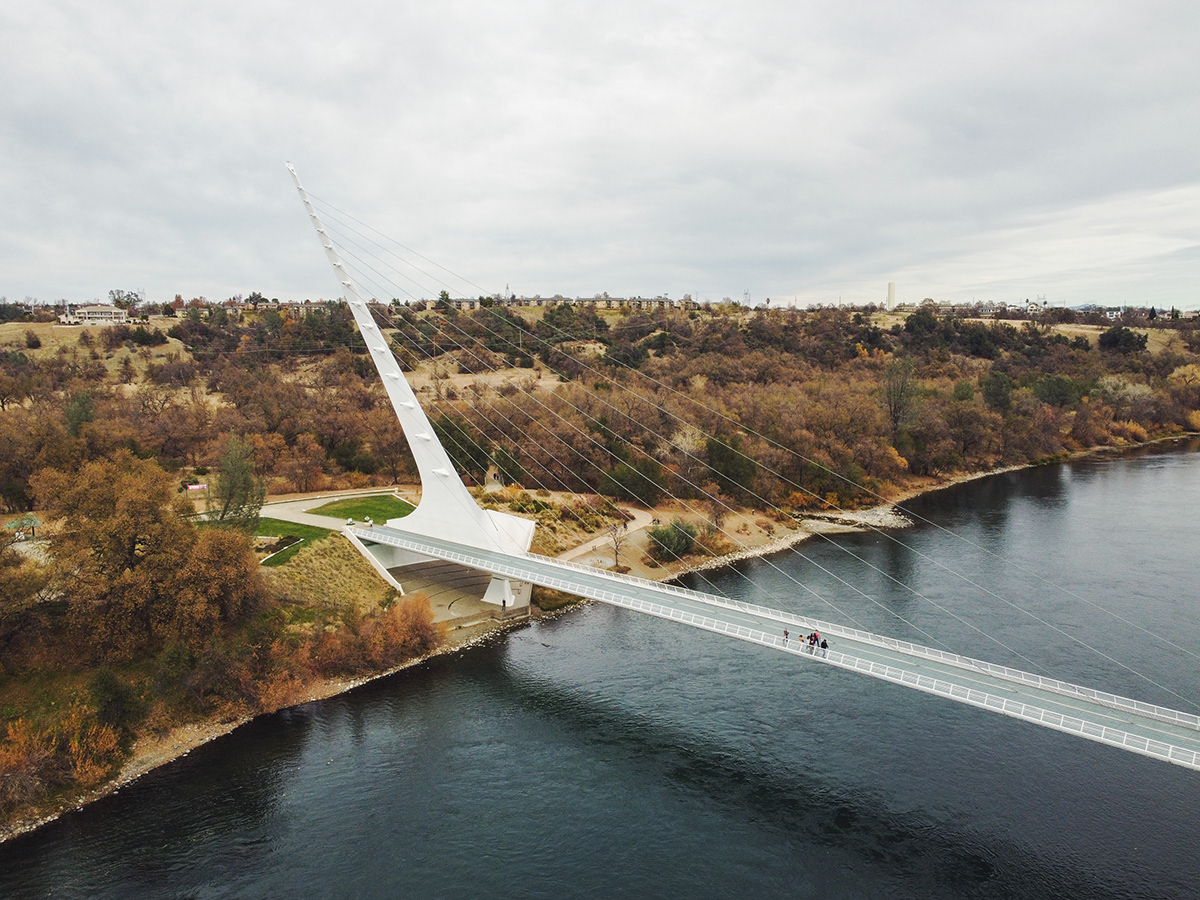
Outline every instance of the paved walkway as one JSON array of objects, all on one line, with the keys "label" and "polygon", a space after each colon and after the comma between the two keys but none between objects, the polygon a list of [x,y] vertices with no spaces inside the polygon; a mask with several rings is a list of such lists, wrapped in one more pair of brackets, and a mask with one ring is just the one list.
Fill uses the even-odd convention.
[{"label": "paved walkway", "polygon": [[303,495],[264,503],[262,515],[266,517],[327,528],[331,528],[346,524],[346,518],[321,514],[316,514],[311,511],[333,501],[389,495],[415,506],[419,503],[420,491],[404,490],[393,487]]},{"label": "paved walkway", "polygon": [[324,504],[335,498],[323,497],[289,501],[279,501],[263,505],[262,513],[263,517],[335,530],[346,524],[346,518],[314,514],[306,511]]}]

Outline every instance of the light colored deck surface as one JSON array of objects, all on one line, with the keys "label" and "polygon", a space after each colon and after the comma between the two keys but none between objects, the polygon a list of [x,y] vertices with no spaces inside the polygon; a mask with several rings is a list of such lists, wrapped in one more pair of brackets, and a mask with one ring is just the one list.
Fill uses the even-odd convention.
[{"label": "light colored deck surface", "polygon": [[[354,529],[361,540],[399,547],[481,571],[503,575],[722,634],[790,654],[800,663],[836,666],[1200,771],[1200,717],[842,626],[532,554],[506,554],[403,533],[387,527]],[[809,653],[795,638],[816,629],[832,643],[828,653]],[[786,626],[793,638],[785,643],[781,634]]]},{"label": "light colored deck surface", "polygon": [[436,622],[475,616],[489,618],[498,611],[495,604],[481,602],[492,575],[453,562],[435,561],[390,568],[389,573],[400,582],[406,595],[422,593],[429,598]]}]

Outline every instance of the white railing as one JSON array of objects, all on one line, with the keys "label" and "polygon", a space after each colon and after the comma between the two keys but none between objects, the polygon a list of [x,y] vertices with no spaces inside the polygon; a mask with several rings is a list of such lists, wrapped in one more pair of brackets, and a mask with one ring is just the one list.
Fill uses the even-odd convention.
[{"label": "white railing", "polygon": [[[354,530],[359,537],[459,563],[463,565],[665,618],[779,649],[800,652],[775,635],[576,581],[516,565],[520,559],[537,566],[578,572],[593,580],[623,583],[644,590],[675,596],[713,607],[735,610],[759,617],[821,631],[835,636],[920,658],[928,659],[1009,681],[1194,730],[1200,730],[1198,716],[994,664],[836,624],[800,617],[776,610],[637,577],[604,571],[585,565],[530,553],[502,555],[513,562],[496,561],[487,550],[467,553],[392,533],[363,528]],[[823,659],[844,667],[1044,725],[1196,767],[1195,752],[1058,713],[885,664],[831,651]],[[1073,721],[1100,731],[1098,738],[1072,725]],[[1120,742],[1102,737],[1107,734],[1124,735]],[[1161,753],[1147,749],[1153,745],[1168,748]],[[1146,744],[1140,749],[1136,745],[1139,740]],[[891,677],[893,671],[904,677]]]},{"label": "white railing", "polygon": [[526,557],[536,562],[587,571],[593,574],[641,587],[670,593],[698,602],[727,607],[788,624],[796,624],[840,637],[923,658],[984,672],[989,675],[1031,686],[1054,693],[1082,698],[1095,703],[1200,731],[1200,716],[1096,690],[997,664],[829,622],[801,617],[774,609],[623,574],[606,572],[577,563],[526,553]]},{"label": "white railing", "polygon": [[834,665],[1027,721],[1175,763],[1189,768],[1200,769],[1200,756],[1197,752],[1076,717],[1066,715],[890,665],[863,659],[836,651],[822,650],[796,642],[787,642],[776,635],[631,597],[604,591],[559,579],[552,579],[562,590],[578,591],[613,604],[684,623],[746,641],[787,651],[796,655],[809,656]]}]

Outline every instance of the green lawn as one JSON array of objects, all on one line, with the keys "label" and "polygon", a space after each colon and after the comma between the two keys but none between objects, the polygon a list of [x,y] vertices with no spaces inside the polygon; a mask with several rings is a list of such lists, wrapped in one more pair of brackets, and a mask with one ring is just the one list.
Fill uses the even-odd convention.
[{"label": "green lawn", "polygon": [[314,509],[308,510],[309,513],[341,519],[352,518],[359,522],[369,517],[376,522],[385,522],[389,519],[402,517],[412,512],[415,507],[407,502],[389,494],[383,494],[367,497],[354,497],[332,501]]},{"label": "green lawn", "polygon": [[255,531],[256,535],[280,537],[291,536],[303,539],[269,558],[263,565],[272,566],[282,565],[292,558],[304,547],[333,533],[332,530],[263,517]]}]

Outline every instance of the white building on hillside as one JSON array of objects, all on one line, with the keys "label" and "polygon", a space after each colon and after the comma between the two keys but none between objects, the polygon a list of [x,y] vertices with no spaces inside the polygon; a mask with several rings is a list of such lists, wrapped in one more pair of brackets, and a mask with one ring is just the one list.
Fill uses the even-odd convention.
[{"label": "white building on hillside", "polygon": [[88,325],[122,324],[127,322],[128,318],[126,310],[110,305],[94,304],[73,309],[69,307],[67,313],[58,316],[60,323],[71,325],[81,324]]}]

